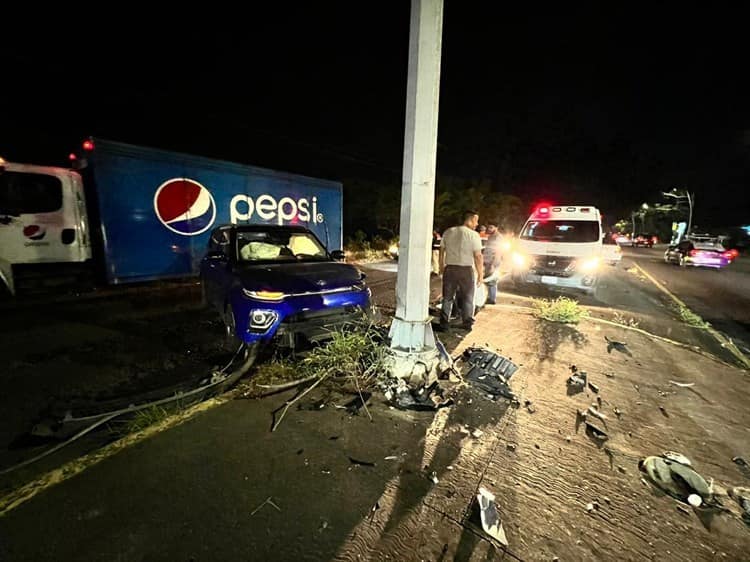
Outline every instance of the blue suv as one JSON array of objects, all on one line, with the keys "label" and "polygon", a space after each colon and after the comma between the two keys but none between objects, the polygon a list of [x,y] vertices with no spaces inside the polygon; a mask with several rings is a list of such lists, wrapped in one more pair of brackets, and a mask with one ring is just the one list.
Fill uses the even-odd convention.
[{"label": "blue suv", "polygon": [[340,250],[329,253],[314,234],[306,228],[299,226],[251,225],[226,225],[214,229],[210,237],[208,251],[201,263],[200,271],[204,301],[218,311],[223,318],[228,334],[248,344],[273,342],[279,346],[294,348],[305,342],[312,343],[330,336],[334,329],[361,318],[369,312],[371,292],[364,282],[365,275],[353,266],[343,263],[344,253]]}]

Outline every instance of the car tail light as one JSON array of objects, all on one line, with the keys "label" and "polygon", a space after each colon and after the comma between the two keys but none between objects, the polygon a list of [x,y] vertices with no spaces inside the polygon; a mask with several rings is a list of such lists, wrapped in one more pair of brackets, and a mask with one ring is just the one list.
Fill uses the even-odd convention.
[{"label": "car tail light", "polygon": [[700,254],[700,251],[695,249],[689,251],[689,255],[690,257],[694,257]]},{"label": "car tail light", "polygon": [[653,244],[657,244],[658,242],[658,238],[655,236],[654,235],[651,239],[651,240]]},{"label": "car tail light", "polygon": [[733,259],[737,257],[738,257],[739,253],[738,250],[734,249],[730,249],[728,252],[731,254],[732,258]]},{"label": "car tail light", "polygon": [[723,251],[722,256],[725,258],[729,260],[733,260],[735,256],[734,255],[731,250],[729,250],[724,252]]}]

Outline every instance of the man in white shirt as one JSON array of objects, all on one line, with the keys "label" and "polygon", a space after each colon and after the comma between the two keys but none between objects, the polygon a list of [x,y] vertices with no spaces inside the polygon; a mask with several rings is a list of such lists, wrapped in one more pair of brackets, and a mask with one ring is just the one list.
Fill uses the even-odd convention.
[{"label": "man in white shirt", "polygon": [[[479,217],[475,211],[465,211],[463,215],[463,224],[446,230],[442,238],[440,256],[440,270],[443,277],[443,302],[442,306],[440,324],[443,331],[449,331],[449,323],[457,291],[460,291],[461,299],[460,303],[463,326],[466,330],[471,330],[474,320],[474,288],[482,283],[483,276],[483,263],[481,239],[476,231]],[[476,268],[476,277],[474,272]]]}]

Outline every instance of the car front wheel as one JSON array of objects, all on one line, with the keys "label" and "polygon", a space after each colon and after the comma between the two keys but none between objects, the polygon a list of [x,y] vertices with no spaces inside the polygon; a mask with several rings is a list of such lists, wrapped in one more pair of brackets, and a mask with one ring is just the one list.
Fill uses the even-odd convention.
[{"label": "car front wheel", "polygon": [[682,267],[686,267],[687,263],[684,255],[680,255],[679,260],[679,266]]}]

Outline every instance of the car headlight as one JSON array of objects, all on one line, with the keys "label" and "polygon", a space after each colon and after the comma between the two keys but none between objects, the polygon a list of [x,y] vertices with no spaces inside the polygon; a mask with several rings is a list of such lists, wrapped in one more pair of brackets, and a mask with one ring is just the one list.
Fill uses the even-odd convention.
[{"label": "car headlight", "polygon": [[585,259],[580,262],[579,269],[584,272],[593,272],[598,268],[600,261],[598,257],[594,257]]},{"label": "car headlight", "polygon": [[524,255],[517,252],[512,253],[512,262],[515,267],[519,268],[523,268],[527,267],[529,262],[528,258]]},{"label": "car headlight", "polygon": [[278,318],[277,312],[270,310],[253,310],[250,314],[250,330],[254,332],[266,332],[274,323]]},{"label": "car headlight", "polygon": [[502,252],[506,252],[510,251],[512,246],[510,241],[505,241],[500,244],[500,248]]},{"label": "car headlight", "polygon": [[251,291],[243,289],[244,294],[249,297],[255,299],[265,301],[274,302],[278,302],[282,300],[286,297],[286,294],[282,292],[268,291]]}]

